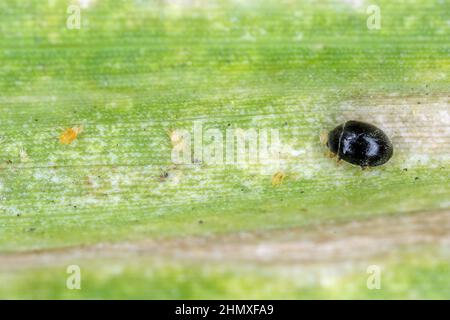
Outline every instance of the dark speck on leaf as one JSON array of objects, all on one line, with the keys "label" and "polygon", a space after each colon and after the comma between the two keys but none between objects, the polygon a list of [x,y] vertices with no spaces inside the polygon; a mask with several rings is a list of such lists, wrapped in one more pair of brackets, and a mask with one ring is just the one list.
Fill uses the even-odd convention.
[{"label": "dark speck on leaf", "polygon": [[161,173],[159,177],[160,181],[163,181],[169,177],[169,173],[167,171],[163,171],[165,172]]},{"label": "dark speck on leaf", "polygon": [[406,168],[404,168],[403,171],[405,171],[405,172],[409,170]]},{"label": "dark speck on leaf", "polygon": [[203,220],[199,220],[198,222],[199,224],[203,224],[205,222]]},{"label": "dark speck on leaf", "polygon": [[33,226],[32,228],[27,229],[28,232],[34,232],[36,230]]},{"label": "dark speck on leaf", "polygon": [[415,177],[415,180],[419,180],[419,177]]}]

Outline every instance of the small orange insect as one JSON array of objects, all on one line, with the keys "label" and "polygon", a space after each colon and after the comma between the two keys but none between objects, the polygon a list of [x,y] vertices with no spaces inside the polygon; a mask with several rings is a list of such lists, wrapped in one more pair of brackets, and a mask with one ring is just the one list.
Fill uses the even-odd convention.
[{"label": "small orange insect", "polygon": [[277,171],[272,177],[272,185],[273,187],[277,187],[281,185],[286,177],[286,174],[284,172],[280,171]]},{"label": "small orange insect", "polygon": [[59,140],[61,144],[71,144],[77,137],[82,131],[82,127],[81,126],[79,127],[75,127],[66,129],[61,135],[60,134]]}]

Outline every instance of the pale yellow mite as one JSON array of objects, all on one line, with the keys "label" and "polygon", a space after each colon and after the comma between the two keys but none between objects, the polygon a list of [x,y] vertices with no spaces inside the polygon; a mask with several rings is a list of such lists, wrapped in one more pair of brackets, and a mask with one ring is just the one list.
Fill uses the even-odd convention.
[{"label": "pale yellow mite", "polygon": [[79,127],[68,128],[60,135],[59,140],[61,144],[71,144],[77,137],[82,131],[82,127],[81,126]]},{"label": "pale yellow mite", "polygon": [[169,130],[167,133],[171,141],[172,145],[175,145],[182,140],[183,137],[182,136],[177,130]]},{"label": "pale yellow mite", "polygon": [[286,178],[286,174],[284,172],[280,171],[277,171],[272,177],[272,186],[275,187],[276,187],[282,184],[285,178]]},{"label": "pale yellow mite", "polygon": [[326,145],[328,141],[328,132],[326,131],[322,131],[320,134],[319,139],[320,137],[320,142],[322,145]]}]

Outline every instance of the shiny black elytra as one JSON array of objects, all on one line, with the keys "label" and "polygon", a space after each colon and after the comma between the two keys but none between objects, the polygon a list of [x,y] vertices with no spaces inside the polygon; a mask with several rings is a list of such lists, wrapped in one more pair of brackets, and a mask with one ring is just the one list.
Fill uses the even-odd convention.
[{"label": "shiny black elytra", "polygon": [[362,168],[382,165],[388,161],[393,156],[393,146],[390,140],[382,130],[373,125],[367,123],[356,121],[347,121],[329,132],[327,145],[332,153],[336,154],[338,158],[355,165],[361,166]]}]

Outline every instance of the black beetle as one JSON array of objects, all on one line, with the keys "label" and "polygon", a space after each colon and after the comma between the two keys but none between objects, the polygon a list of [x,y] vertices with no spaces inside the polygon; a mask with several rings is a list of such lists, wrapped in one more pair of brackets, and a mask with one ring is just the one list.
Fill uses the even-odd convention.
[{"label": "black beetle", "polygon": [[341,159],[345,161],[362,167],[362,168],[382,165],[388,161],[393,156],[393,146],[390,140],[382,130],[371,124],[353,120],[343,123],[328,133],[328,137],[327,146],[333,154],[337,155],[339,160]]}]

